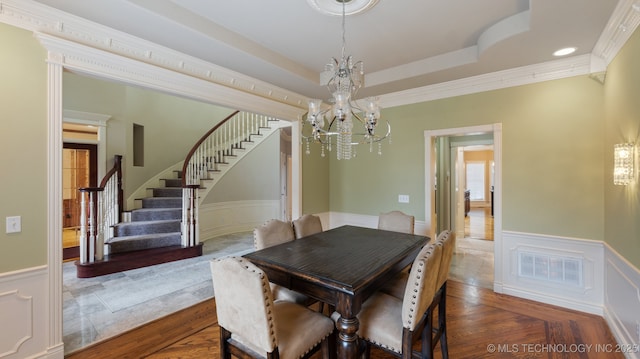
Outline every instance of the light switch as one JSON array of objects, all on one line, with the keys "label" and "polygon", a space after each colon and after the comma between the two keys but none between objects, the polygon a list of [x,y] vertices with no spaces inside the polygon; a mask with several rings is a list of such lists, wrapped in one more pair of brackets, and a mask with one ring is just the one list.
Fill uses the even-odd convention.
[{"label": "light switch", "polygon": [[409,195],[399,195],[398,198],[398,202],[401,203],[409,203]]},{"label": "light switch", "polygon": [[6,233],[8,234],[13,233],[17,233],[21,232],[21,217],[19,216],[9,216],[11,217],[6,217]]}]

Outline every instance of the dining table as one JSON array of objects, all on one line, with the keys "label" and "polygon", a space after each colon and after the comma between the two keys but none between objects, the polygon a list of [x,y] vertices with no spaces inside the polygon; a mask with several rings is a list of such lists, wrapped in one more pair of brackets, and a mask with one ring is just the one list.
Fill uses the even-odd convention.
[{"label": "dining table", "polygon": [[378,290],[398,273],[411,264],[422,247],[430,241],[430,237],[349,225],[345,225],[243,255],[264,271],[271,282],[301,293],[333,307],[339,316],[336,322],[337,337],[336,342],[336,353],[338,359],[351,359],[360,356],[362,348],[357,335],[359,327],[358,314],[364,301]]}]

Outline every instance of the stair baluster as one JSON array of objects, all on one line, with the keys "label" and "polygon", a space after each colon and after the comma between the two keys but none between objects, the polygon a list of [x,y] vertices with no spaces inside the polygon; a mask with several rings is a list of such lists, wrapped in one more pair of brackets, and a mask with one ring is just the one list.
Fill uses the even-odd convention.
[{"label": "stair baluster", "polygon": [[251,113],[236,111],[205,134],[194,146],[185,159],[182,170],[183,203],[182,242],[185,247],[199,244],[198,221],[198,208],[199,204],[198,191],[202,180],[210,179],[210,172],[218,171],[220,166],[227,164],[226,157],[235,156],[234,151],[243,149],[243,142],[252,142],[251,135],[260,135],[260,129],[269,127],[268,121],[276,119],[267,116]]},{"label": "stair baluster", "polygon": [[103,179],[99,187],[80,188],[81,202],[80,225],[80,263],[84,264],[102,260],[106,254],[104,248],[105,234],[110,235],[112,226],[120,222],[123,205],[121,155],[116,155],[114,158],[114,166],[106,175]]}]

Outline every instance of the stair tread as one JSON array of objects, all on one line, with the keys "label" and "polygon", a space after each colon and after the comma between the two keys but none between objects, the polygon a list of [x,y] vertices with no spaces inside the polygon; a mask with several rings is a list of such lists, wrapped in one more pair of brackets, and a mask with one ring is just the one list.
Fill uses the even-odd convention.
[{"label": "stair tread", "polygon": [[164,233],[146,234],[121,236],[117,237],[112,237],[107,240],[106,243],[111,243],[127,241],[140,240],[157,238],[161,238],[179,235],[180,237],[181,233],[179,232],[168,232]]},{"label": "stair tread", "polygon": [[125,222],[121,222],[113,226],[123,226],[136,225],[157,224],[164,223],[181,222],[181,220],[179,219],[166,219],[162,220],[151,220],[145,221]]},{"label": "stair tread", "polygon": [[150,207],[152,208],[141,208],[132,210],[131,212],[135,211],[140,212],[151,212],[168,211],[172,211],[181,210],[181,208],[165,207],[167,208],[161,207],[156,208]]}]

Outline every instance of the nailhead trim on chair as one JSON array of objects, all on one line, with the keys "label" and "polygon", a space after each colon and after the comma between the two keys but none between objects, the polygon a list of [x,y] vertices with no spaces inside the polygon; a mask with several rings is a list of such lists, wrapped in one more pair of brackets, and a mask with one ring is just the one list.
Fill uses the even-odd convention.
[{"label": "nailhead trim on chair", "polygon": [[[414,284],[414,294],[412,297],[413,300],[411,302],[412,306],[409,309],[409,310],[411,314],[409,314],[409,324],[412,324],[413,316],[412,312],[413,314],[415,311],[416,301],[417,295],[415,294],[416,292],[417,294],[420,283],[421,282],[417,281]],[[419,267],[416,269],[418,273],[422,273],[423,272],[424,262],[419,262]],[[415,279],[420,279],[422,275],[418,274]],[[431,256],[431,252],[426,252],[430,254]]]},{"label": "nailhead trim on chair", "polygon": [[[265,303],[267,311],[268,320],[270,327],[270,332],[271,342],[274,347],[277,347],[277,339],[275,335],[274,319],[273,319],[271,306],[269,302]],[[261,272],[258,272],[254,269],[250,269],[250,266],[244,265],[246,269],[251,270],[251,272],[258,274],[262,281],[263,291],[268,298],[268,294],[270,291],[269,282],[265,279],[265,274]],[[241,257],[235,257],[241,263],[246,263],[245,259]]]}]

